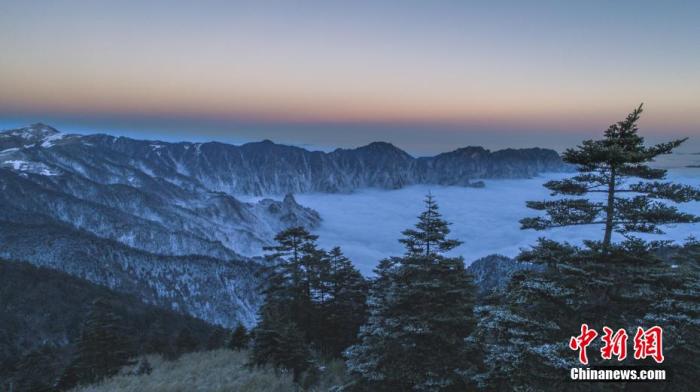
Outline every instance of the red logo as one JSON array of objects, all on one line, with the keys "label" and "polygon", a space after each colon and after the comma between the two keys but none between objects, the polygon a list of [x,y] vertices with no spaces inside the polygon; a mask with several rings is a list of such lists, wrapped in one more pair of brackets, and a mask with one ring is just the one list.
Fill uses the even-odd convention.
[{"label": "red logo", "polygon": [[607,327],[603,327],[604,335],[601,337],[605,345],[601,350],[601,355],[603,359],[610,360],[613,355],[617,356],[618,361],[623,361],[627,356],[627,343],[628,335],[624,329],[619,329],[613,336],[613,330],[606,326]]},{"label": "red logo", "polygon": [[[634,358],[638,360],[650,357],[654,359],[658,364],[664,362],[663,349],[663,331],[661,327],[657,326],[653,326],[648,329],[638,328],[633,340],[634,344]],[[602,359],[609,360],[615,355],[618,361],[623,361],[627,356],[627,347],[628,333],[623,329],[619,329],[613,333],[613,329],[606,326],[602,328],[604,333],[601,338],[604,344],[600,351]],[[579,361],[584,365],[588,364],[587,348],[595,339],[598,335],[597,331],[589,328],[585,323],[581,325],[580,335],[571,337],[569,343],[570,349],[579,351]]]},{"label": "red logo", "polygon": [[581,334],[576,337],[571,337],[569,344],[569,347],[573,350],[579,350],[579,360],[583,365],[588,364],[587,351],[587,346],[597,337],[598,333],[594,329],[589,329],[587,324],[581,324]]},{"label": "red logo", "polygon": [[638,326],[634,339],[634,359],[643,359],[651,356],[657,363],[661,363],[664,361],[663,350],[663,332],[662,328],[658,326],[655,326],[645,330]]}]

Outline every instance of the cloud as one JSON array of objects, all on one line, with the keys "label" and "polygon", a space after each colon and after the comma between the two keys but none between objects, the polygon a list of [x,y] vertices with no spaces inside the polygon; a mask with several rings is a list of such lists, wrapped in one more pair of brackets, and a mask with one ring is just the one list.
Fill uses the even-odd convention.
[{"label": "cloud", "polygon": [[[540,232],[529,230],[520,230],[518,222],[522,217],[533,216],[536,212],[525,207],[526,200],[541,200],[549,197],[548,192],[542,185],[545,181],[566,176],[562,174],[549,174],[534,179],[518,180],[488,180],[484,189],[434,186],[413,186],[398,190],[382,190],[368,189],[349,194],[304,194],[295,196],[301,204],[314,208],[322,215],[323,223],[317,231],[320,245],[326,249],[336,245],[341,247],[364,274],[370,274],[376,263],[384,257],[403,254],[403,247],[398,241],[402,231],[414,225],[423,207],[424,196],[430,191],[435,196],[444,217],[452,223],[452,237],[465,242],[452,253],[463,256],[467,263],[484,256],[496,253],[514,257],[520,250],[534,244],[540,236],[577,243],[585,239],[602,239],[602,228],[597,226],[584,226],[556,229]],[[658,239],[670,239],[681,241],[700,228],[696,224],[667,227],[667,236],[652,236]],[[670,179],[696,186],[700,185],[700,169],[673,170]],[[683,210],[700,215],[700,202],[683,205]]]}]

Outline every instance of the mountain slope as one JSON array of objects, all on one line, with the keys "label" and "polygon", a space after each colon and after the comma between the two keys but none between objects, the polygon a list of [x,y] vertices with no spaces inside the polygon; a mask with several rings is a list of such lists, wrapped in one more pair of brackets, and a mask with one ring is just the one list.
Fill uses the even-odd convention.
[{"label": "mountain slope", "polygon": [[466,269],[473,274],[475,282],[479,295],[486,295],[506,288],[513,274],[518,271],[523,270],[534,270],[542,268],[531,263],[519,262],[513,259],[500,255],[493,254],[473,261]]},{"label": "mountain slope", "polygon": [[135,296],[150,304],[196,316],[213,323],[230,326],[239,321],[252,325],[259,301],[257,263],[249,257],[260,256],[263,246],[270,245],[276,233],[293,225],[313,229],[322,222],[317,212],[299,205],[290,193],[281,200],[241,201],[236,195],[284,194],[290,192],[347,192],[366,187],[393,189],[413,184],[441,184],[473,186],[476,178],[528,177],[543,171],[563,169],[557,152],[541,149],[489,151],[479,147],[467,147],[429,158],[415,158],[391,144],[378,142],[354,149],[340,149],[327,153],[261,141],[237,146],[220,143],[169,143],[100,135],[69,135],[41,123],[30,126],[0,133],[0,256],[56,269]]},{"label": "mountain slope", "polygon": [[[470,185],[473,179],[491,178],[526,178],[545,171],[559,171],[565,168],[557,152],[544,149],[510,149],[491,152],[480,147],[467,147],[433,157],[415,158],[389,143],[377,142],[354,149],[338,149],[329,153],[276,144],[268,140],[239,146],[215,142],[205,143],[171,143],[139,140],[105,135],[63,135],[41,123],[31,127],[5,132],[0,140],[5,140],[4,146],[18,148],[31,145],[44,148],[33,150],[28,156],[31,160],[83,173],[87,177],[104,180],[115,174],[114,170],[103,171],[92,161],[94,156],[105,157],[113,165],[135,168],[142,173],[185,187],[202,186],[209,190],[233,194],[262,195],[307,192],[346,192],[365,187],[394,189],[413,184]],[[10,144],[10,136],[23,133],[49,135],[39,139],[28,136]],[[123,174],[121,180],[113,177],[111,181],[128,181]]]},{"label": "mountain slope", "polygon": [[[161,345],[172,345],[181,330],[187,329],[197,341],[204,342],[219,329],[197,319],[143,304],[136,297],[118,293],[101,286],[52,270],[0,259],[0,348],[0,390],[11,390],[8,384],[30,383],[36,386],[53,384],[66,364],[73,349],[73,345],[80,333],[82,324],[86,318],[93,300],[101,298],[109,302],[111,306],[127,323],[124,327],[131,331],[136,345],[143,352],[153,351],[149,347]],[[17,363],[31,361],[31,371],[30,375],[14,373]]]},{"label": "mountain slope", "polygon": [[58,224],[47,218],[25,216],[22,220],[35,222],[31,224],[0,221],[0,257],[29,262],[35,265],[61,271],[120,292],[133,295],[146,303],[194,316],[211,323],[232,327],[241,322],[248,326],[254,325],[260,298],[257,293],[260,283],[257,276],[259,265],[249,260],[223,260],[202,256],[168,256],[154,254],[131,248],[115,241],[98,238],[89,233]]},{"label": "mountain slope", "polygon": [[151,252],[172,255],[200,254],[220,258],[234,257],[238,254],[259,255],[262,246],[268,245],[276,233],[290,226],[300,225],[310,229],[320,224],[320,218],[316,212],[301,206],[290,196],[281,201],[263,200],[257,203],[244,203],[232,196],[205,187],[196,179],[169,170],[167,166],[160,168],[148,158],[149,151],[140,151],[137,141],[130,153],[136,157],[143,153],[144,159],[134,158],[121,152],[119,139],[103,136],[85,136],[65,135],[45,125],[36,125],[31,127],[0,133],[0,145],[7,147],[0,152],[0,206],[6,209],[46,215],[101,237],[117,240],[129,246]]}]

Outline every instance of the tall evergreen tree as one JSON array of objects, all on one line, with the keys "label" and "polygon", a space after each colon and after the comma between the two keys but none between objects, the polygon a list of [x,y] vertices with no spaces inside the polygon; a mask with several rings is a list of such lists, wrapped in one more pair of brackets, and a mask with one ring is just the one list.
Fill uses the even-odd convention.
[{"label": "tall evergreen tree", "polygon": [[60,353],[54,346],[45,345],[22,356],[16,364],[16,369],[12,377],[8,380],[0,381],[0,389],[10,391],[43,392],[50,392],[54,390],[53,385],[55,381],[52,376],[56,375],[56,364],[63,362]]},{"label": "tall evergreen tree", "polygon": [[[637,123],[642,112],[642,104],[623,120],[610,126],[601,140],[586,140],[575,149],[567,149],[563,155],[563,161],[577,166],[579,174],[569,179],[546,182],[544,186],[552,191],[552,195],[564,195],[570,198],[545,201],[531,201],[526,204],[530,208],[546,212],[547,216],[521,219],[522,228],[541,230],[556,227],[599,224],[604,226],[604,236],[600,247],[603,254],[610,251],[613,231],[626,235],[630,233],[662,233],[659,225],[698,222],[698,217],[681,212],[674,206],[663,203],[663,200],[681,203],[700,199],[700,191],[691,187],[662,181],[666,175],[666,170],[651,167],[647,165],[660,155],[669,154],[687,139],[681,139],[645,148],[643,137],[638,135]],[[603,194],[603,200],[592,200],[580,197],[591,194]]]},{"label": "tall evergreen tree", "polygon": [[323,293],[325,298],[322,302],[321,344],[325,351],[333,356],[338,356],[347,348],[356,342],[358,330],[362,324],[366,321],[367,313],[366,301],[368,286],[367,282],[360,272],[353,266],[351,261],[344,255],[339,247],[335,247],[326,254],[325,260],[326,270],[322,280]]},{"label": "tall evergreen tree", "polygon": [[428,194],[425,200],[425,209],[418,217],[419,220],[414,229],[408,229],[402,232],[405,237],[399,240],[407,249],[407,255],[423,255],[427,256],[440,254],[450,250],[460,245],[460,241],[446,238],[450,231],[448,223],[442,219],[438,207],[432,195]]},{"label": "tall evergreen tree", "polygon": [[224,347],[226,342],[226,330],[222,328],[217,328],[213,331],[212,331],[207,340],[206,347],[207,350],[215,350]]},{"label": "tall evergreen tree", "polygon": [[82,332],[77,344],[76,354],[72,361],[57,384],[57,389],[62,390],[68,389],[80,383],[92,383],[117,373],[124,366],[133,364],[132,358],[137,354],[129,333],[124,327],[124,320],[113,311],[112,307],[107,300],[98,299],[93,302],[91,310],[83,326]]},{"label": "tall evergreen tree", "polygon": [[251,363],[258,366],[269,365],[279,368],[291,370],[294,376],[294,381],[299,381],[301,374],[311,366],[311,354],[303,334],[294,322],[285,317],[286,309],[280,309],[278,304],[266,303],[261,311],[261,321],[253,331],[253,342],[251,352]]},{"label": "tall evergreen tree", "polygon": [[248,347],[249,341],[250,341],[250,337],[246,328],[241,324],[239,324],[233,332],[229,341],[228,347],[233,350],[240,350]]},{"label": "tall evergreen tree", "polygon": [[317,236],[311,234],[302,227],[293,227],[280,232],[275,238],[277,245],[263,248],[271,253],[266,256],[273,263],[268,274],[268,284],[265,293],[267,303],[284,304],[288,310],[285,317],[296,324],[305,336],[305,338],[309,338],[308,333],[314,325],[315,317],[312,301],[316,291],[321,271],[321,263],[323,252],[318,249],[316,244]]},{"label": "tall evergreen tree", "polygon": [[469,337],[476,323],[473,315],[474,301],[473,277],[466,271],[462,259],[445,257],[444,253],[459,245],[459,241],[448,239],[449,225],[441,217],[431,195],[426,200],[426,209],[419,217],[419,221],[415,228],[404,232],[405,237],[400,240],[406,247],[406,256],[383,260],[375,270],[377,276],[372,285],[368,301],[370,318],[360,331],[360,342],[346,351],[350,373],[357,376],[357,390],[396,391],[463,391],[472,387],[471,382],[478,366],[478,355]]},{"label": "tall evergreen tree", "polygon": [[[504,296],[498,302],[482,307],[478,338],[486,352],[486,374],[484,384],[497,389],[532,390],[591,389],[590,385],[564,383],[567,370],[579,364],[566,344],[571,336],[576,336],[583,322],[600,331],[603,325],[635,331],[637,327],[652,324],[667,326],[675,341],[690,341],[697,335],[697,328],[687,321],[697,313],[697,286],[693,290],[692,277],[680,279],[676,271],[659,256],[668,252],[669,241],[645,242],[629,233],[661,233],[660,224],[697,222],[698,218],[665,204],[664,200],[680,203],[700,199],[700,191],[691,187],[662,181],[667,171],[648,166],[658,155],[668,154],[685,140],[645,147],[636,125],[642,110],[640,106],[624,120],[609,127],[603,140],[585,141],[576,150],[568,149],[563,160],[579,166],[579,174],[569,179],[544,184],[555,195],[578,196],[572,198],[540,202],[528,202],[529,207],[546,212],[547,217],[527,218],[521,221],[523,228],[546,229],[551,227],[599,224],[605,229],[602,241],[587,241],[584,248],[541,238],[532,249],[525,250],[518,256],[518,260],[544,265],[542,270],[515,273]],[[691,356],[697,347],[679,345],[673,349],[682,357]],[[589,355],[590,365],[611,365],[598,355]],[[627,239],[618,243],[612,243],[612,232],[623,234]],[[685,381],[672,386],[670,390],[685,390],[691,385]],[[581,196],[599,193],[604,197],[592,201]],[[693,276],[692,267],[683,267],[684,276]],[[595,352],[601,348],[600,340],[588,348]],[[630,355],[623,364],[639,364]],[[605,385],[595,385],[596,389],[609,390]]]},{"label": "tall evergreen tree", "polygon": [[191,352],[196,351],[198,346],[198,342],[193,335],[191,330],[185,326],[178,334],[175,340],[175,344],[178,355],[180,355]]},{"label": "tall evergreen tree", "polygon": [[274,366],[293,370],[296,379],[309,366],[310,360],[309,342],[313,339],[313,329],[318,319],[318,313],[312,301],[316,294],[321,267],[322,252],[316,246],[317,236],[311,234],[302,227],[293,227],[280,232],[275,238],[277,244],[264,249],[273,252],[267,256],[272,266],[267,271],[267,287],[264,292],[265,300],[260,310],[260,321],[252,333],[253,341],[251,353],[251,362],[257,365],[270,364]]},{"label": "tall evergreen tree", "polygon": [[654,287],[662,293],[656,299],[642,320],[645,325],[659,325],[663,327],[664,335],[664,352],[666,360],[663,365],[672,371],[671,389],[675,391],[690,391],[697,390],[697,376],[700,372],[700,363],[697,359],[700,354],[700,243],[694,238],[690,238],[683,248],[679,249],[662,279],[658,279]]},{"label": "tall evergreen tree", "polygon": [[[290,362],[279,358],[280,349],[266,345],[282,344],[282,336],[295,337],[297,332],[301,335],[305,350],[314,350],[327,355],[336,356],[354,342],[359,325],[365,321],[366,281],[337,247],[327,254],[316,246],[317,237],[299,226],[280,232],[276,237],[276,245],[264,248],[272,253],[268,255],[271,265],[268,271],[268,285],[265,291],[265,302],[261,308],[259,325],[253,332],[253,362],[282,365]],[[301,369],[295,365],[295,371]],[[297,343],[293,338],[290,342]]]}]

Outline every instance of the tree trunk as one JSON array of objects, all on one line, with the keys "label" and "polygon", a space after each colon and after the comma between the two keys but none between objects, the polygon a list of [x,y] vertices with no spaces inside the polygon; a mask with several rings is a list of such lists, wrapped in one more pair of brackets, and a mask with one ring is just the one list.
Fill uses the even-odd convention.
[{"label": "tree trunk", "polygon": [[606,255],[609,251],[611,244],[611,240],[613,228],[614,216],[614,202],[615,196],[616,174],[615,167],[611,166],[610,176],[610,180],[608,186],[608,194],[606,210],[606,217],[605,232],[602,250]]}]

